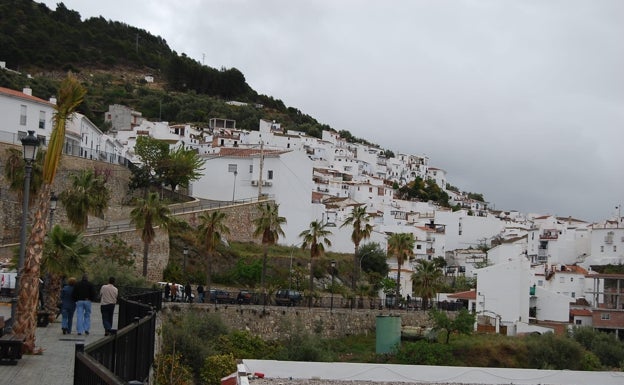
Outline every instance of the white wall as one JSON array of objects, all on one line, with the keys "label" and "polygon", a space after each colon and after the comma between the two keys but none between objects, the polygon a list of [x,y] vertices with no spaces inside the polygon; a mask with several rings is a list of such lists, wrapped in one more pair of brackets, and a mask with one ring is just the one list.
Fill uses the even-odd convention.
[{"label": "white wall", "polygon": [[570,304],[570,297],[537,287],[536,288],[536,303],[537,309],[536,316],[537,320],[545,321],[568,322],[569,320]]},{"label": "white wall", "polygon": [[488,311],[500,315],[502,323],[528,322],[529,312],[529,292],[530,288],[529,269],[529,262],[524,259],[518,259],[510,262],[498,264],[477,270],[477,313],[484,311]]}]

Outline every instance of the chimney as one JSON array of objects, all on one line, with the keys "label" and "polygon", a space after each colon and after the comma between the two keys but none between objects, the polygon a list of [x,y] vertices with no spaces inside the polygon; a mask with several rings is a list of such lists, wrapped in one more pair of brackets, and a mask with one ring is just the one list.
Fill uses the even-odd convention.
[{"label": "chimney", "polygon": [[54,105],[58,104],[57,103],[57,100],[55,96],[51,96],[49,100],[50,103]]},{"label": "chimney", "polygon": [[24,86],[23,93],[27,95],[32,96],[32,89],[28,86],[26,86],[25,88]]}]

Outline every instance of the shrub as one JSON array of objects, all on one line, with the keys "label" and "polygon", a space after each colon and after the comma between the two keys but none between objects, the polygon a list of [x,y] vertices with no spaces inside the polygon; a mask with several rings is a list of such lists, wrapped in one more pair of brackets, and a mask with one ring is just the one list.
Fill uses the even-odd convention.
[{"label": "shrub", "polygon": [[603,366],[614,368],[618,368],[624,360],[624,344],[616,339],[614,336],[606,333],[594,330],[592,327],[578,327],[573,329],[572,335],[574,339],[591,352],[598,358]]},{"label": "shrub", "polygon": [[162,335],[163,337],[163,352],[171,354],[175,351],[181,355],[181,361],[184,365],[188,365],[192,369],[195,376],[199,375],[201,369],[204,364],[204,357],[212,355],[218,354],[219,352],[215,345],[218,337],[227,333],[227,329],[220,317],[215,314],[192,312],[188,312],[181,314],[169,314],[163,323]]},{"label": "shrub", "polygon": [[527,340],[527,345],[529,353],[529,366],[536,369],[581,370],[581,365],[585,352],[582,345],[570,338],[566,337],[557,336],[552,333],[548,333],[540,336],[530,336]]},{"label": "shrub", "polygon": [[452,349],[450,345],[445,344],[431,343],[424,341],[420,341],[412,343],[405,343],[401,344],[396,353],[396,359],[398,363],[416,365],[451,365],[454,361]]},{"label": "shrub", "polygon": [[201,379],[207,385],[220,385],[220,379],[236,371],[236,361],[231,354],[226,354],[224,355],[213,355],[206,358],[201,369]]},{"label": "shrub", "polygon": [[155,373],[155,385],[193,385],[193,377],[190,368],[182,364],[180,358],[180,354],[161,354],[156,355],[154,363]]},{"label": "shrub", "polygon": [[258,336],[253,335],[247,331],[234,331],[229,334],[220,336],[217,343],[219,352],[232,354],[236,359],[260,359],[271,355],[276,350],[273,346]]}]

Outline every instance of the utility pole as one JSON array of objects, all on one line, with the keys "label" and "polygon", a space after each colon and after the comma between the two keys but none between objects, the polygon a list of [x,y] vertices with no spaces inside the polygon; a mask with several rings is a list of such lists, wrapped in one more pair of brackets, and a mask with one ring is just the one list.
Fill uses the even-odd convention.
[{"label": "utility pole", "polygon": [[259,169],[258,190],[258,199],[261,199],[262,195],[263,174],[264,162],[264,152],[263,141],[261,141],[260,144],[260,158]]}]

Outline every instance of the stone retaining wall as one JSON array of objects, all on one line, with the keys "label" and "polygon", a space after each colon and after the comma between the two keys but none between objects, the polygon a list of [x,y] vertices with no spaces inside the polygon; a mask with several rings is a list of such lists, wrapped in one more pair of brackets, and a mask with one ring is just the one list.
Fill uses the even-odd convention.
[{"label": "stone retaining wall", "polygon": [[237,330],[247,330],[266,339],[280,339],[288,336],[295,331],[300,330],[315,334],[317,333],[324,337],[340,337],[349,335],[375,332],[377,315],[393,315],[401,317],[402,326],[432,326],[427,313],[420,311],[403,311],[343,309],[334,309],[331,313],[329,309],[319,308],[267,306],[263,311],[263,306],[249,305],[226,305],[165,303],[163,313],[186,311],[196,311],[212,313],[220,315],[226,325]]}]

